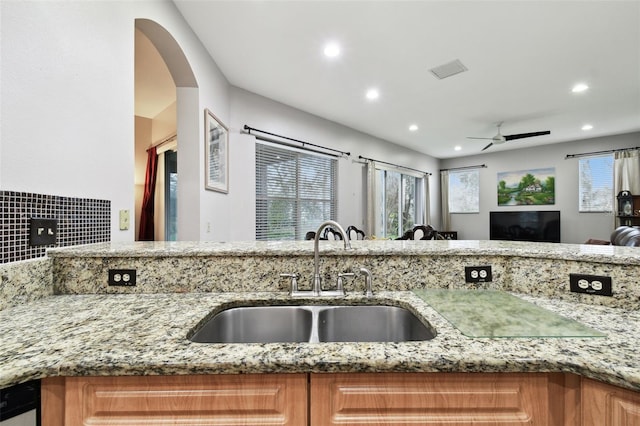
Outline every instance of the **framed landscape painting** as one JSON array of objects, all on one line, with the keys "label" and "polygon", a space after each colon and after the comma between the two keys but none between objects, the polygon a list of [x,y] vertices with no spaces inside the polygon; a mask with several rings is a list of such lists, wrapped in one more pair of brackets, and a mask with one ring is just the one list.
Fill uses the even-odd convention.
[{"label": "framed landscape painting", "polygon": [[498,206],[525,205],[544,205],[555,204],[555,168],[551,168],[545,168],[507,172],[501,172],[497,174],[498,183],[497,188]]},{"label": "framed landscape painting", "polygon": [[210,111],[205,109],[205,189],[228,193],[228,128]]}]

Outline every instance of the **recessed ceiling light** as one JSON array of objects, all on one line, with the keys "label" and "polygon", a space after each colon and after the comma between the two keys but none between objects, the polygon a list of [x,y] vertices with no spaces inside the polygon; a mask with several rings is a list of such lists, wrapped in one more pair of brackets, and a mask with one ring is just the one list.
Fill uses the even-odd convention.
[{"label": "recessed ceiling light", "polygon": [[574,93],[578,93],[586,91],[589,87],[587,84],[581,83],[577,83],[579,84],[574,85],[572,89],[573,94]]},{"label": "recessed ceiling light", "polygon": [[325,44],[324,52],[325,56],[330,57],[330,58],[337,57],[340,53],[340,46],[336,43],[331,42],[326,45]]},{"label": "recessed ceiling light", "polygon": [[587,124],[583,125],[581,129],[584,131],[590,130],[594,128],[593,127],[591,124]]},{"label": "recessed ceiling light", "polygon": [[366,98],[370,100],[375,100],[379,98],[379,93],[377,89],[373,88],[370,89],[366,91]]},{"label": "recessed ceiling light", "polygon": [[454,149],[455,151],[459,151],[463,148],[462,147],[458,145],[459,146],[455,146]]},{"label": "recessed ceiling light", "polygon": [[416,124],[412,124],[409,126],[409,130],[413,132],[417,131],[418,130],[418,126]]}]

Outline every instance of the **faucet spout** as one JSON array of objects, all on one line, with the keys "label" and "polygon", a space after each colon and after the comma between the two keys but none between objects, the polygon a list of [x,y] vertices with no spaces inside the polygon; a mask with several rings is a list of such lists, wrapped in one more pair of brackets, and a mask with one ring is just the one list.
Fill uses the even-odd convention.
[{"label": "faucet spout", "polygon": [[321,232],[327,227],[331,226],[339,232],[344,242],[344,249],[347,250],[351,249],[351,246],[349,238],[347,234],[344,230],[341,225],[334,221],[328,220],[321,224],[316,232],[314,239],[314,270],[312,290],[313,295],[316,296],[320,295],[321,291],[321,278],[319,270],[319,241]]},{"label": "faucet spout", "polygon": [[367,298],[369,298],[373,296],[372,287],[372,276],[371,272],[367,269],[363,267],[364,268],[360,268],[360,273],[364,275],[365,277],[365,293],[364,293]]}]

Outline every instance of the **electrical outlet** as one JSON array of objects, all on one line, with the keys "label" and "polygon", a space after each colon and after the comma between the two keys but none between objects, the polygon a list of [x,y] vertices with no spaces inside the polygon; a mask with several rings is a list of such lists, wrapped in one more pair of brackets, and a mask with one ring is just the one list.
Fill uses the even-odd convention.
[{"label": "electrical outlet", "polygon": [[593,295],[612,296],[612,281],[611,277],[605,276],[578,274],[570,273],[570,291],[572,292],[589,294]]},{"label": "electrical outlet", "polygon": [[492,282],[492,269],[490,265],[484,266],[465,266],[465,278],[467,283],[471,283]]},{"label": "electrical outlet", "polygon": [[136,269],[109,269],[108,274],[108,282],[109,286],[136,286]]},{"label": "electrical outlet", "polygon": [[57,229],[57,219],[51,219],[32,217],[34,218],[30,218],[30,246],[56,245]]}]

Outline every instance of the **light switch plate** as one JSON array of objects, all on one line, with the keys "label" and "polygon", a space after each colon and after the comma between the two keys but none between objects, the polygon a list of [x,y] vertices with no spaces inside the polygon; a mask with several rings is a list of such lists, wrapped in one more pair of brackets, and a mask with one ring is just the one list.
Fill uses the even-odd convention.
[{"label": "light switch plate", "polygon": [[122,230],[128,230],[130,225],[130,211],[128,210],[120,210],[119,213],[119,229]]},{"label": "light switch plate", "polygon": [[41,218],[34,217],[30,219],[30,246],[56,245],[57,229],[57,219]]}]

